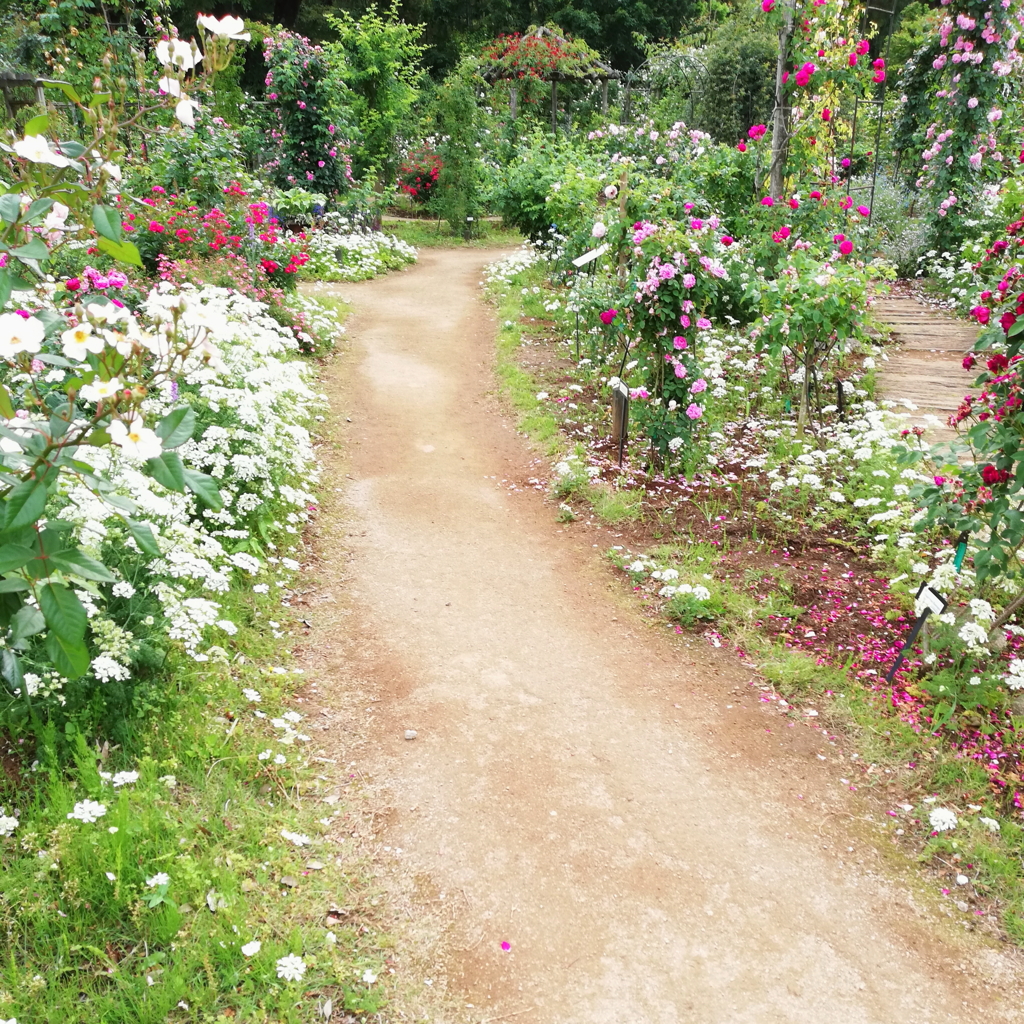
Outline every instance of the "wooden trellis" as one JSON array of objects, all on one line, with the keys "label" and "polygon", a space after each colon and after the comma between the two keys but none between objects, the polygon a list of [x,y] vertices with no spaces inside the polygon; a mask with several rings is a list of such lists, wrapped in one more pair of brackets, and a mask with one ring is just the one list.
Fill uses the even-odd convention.
[{"label": "wooden trellis", "polygon": [[[590,65],[574,73],[550,72],[540,76],[539,80],[551,83],[551,125],[554,133],[557,129],[558,82],[563,81],[602,83],[602,113],[608,113],[608,83],[612,80],[619,80],[621,76],[619,72],[603,62],[595,58],[590,61]],[[483,71],[482,76],[489,84],[505,79],[512,82],[510,89],[510,113],[513,120],[517,117],[518,100],[517,75],[495,64]],[[547,37],[561,44],[569,45],[569,41],[545,26],[541,26],[521,38],[525,39],[533,38],[542,39]]]}]

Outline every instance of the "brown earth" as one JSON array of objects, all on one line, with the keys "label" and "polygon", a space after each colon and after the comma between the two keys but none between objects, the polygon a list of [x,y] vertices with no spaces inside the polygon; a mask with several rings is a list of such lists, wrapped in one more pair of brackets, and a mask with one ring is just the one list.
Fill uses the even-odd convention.
[{"label": "brown earth", "polygon": [[494,398],[494,320],[478,297],[481,268],[496,252],[428,250],[411,271],[336,290],[356,303],[348,331],[352,349],[324,375],[333,408],[311,589],[304,598],[311,629],[303,657],[330,726],[326,750],[338,789],[358,773],[379,812],[358,833],[373,842],[397,942],[394,1019],[549,1024],[895,1024],[1024,1021],[1019,956],[939,916],[916,876],[888,854],[843,774],[842,750],[813,721],[794,723],[760,701],[751,671],[730,654],[648,624],[599,558],[615,534],[554,523],[553,508],[529,481],[543,474]]}]

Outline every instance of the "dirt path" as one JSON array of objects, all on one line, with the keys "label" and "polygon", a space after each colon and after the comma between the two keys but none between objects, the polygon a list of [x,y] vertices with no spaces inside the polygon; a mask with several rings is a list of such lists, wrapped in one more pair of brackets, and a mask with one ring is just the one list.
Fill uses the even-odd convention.
[{"label": "dirt path", "polygon": [[957,408],[974,377],[962,369],[963,356],[973,345],[978,333],[976,328],[939,310],[930,308],[912,297],[895,295],[878,301],[874,308],[876,315],[890,326],[900,347],[880,369],[878,380],[880,395],[898,402],[908,400],[918,407],[905,415],[908,425],[927,427],[927,438],[934,443],[952,439],[956,433],[947,424],[948,418]]},{"label": "dirt path", "polygon": [[435,1020],[549,1024],[896,1024],[958,1024],[1023,1020],[1015,958],[925,911],[850,822],[856,799],[823,732],[767,712],[735,656],[657,633],[635,614],[597,556],[610,539],[555,524],[551,508],[526,482],[538,469],[492,399],[492,319],[477,298],[486,252],[426,250],[412,270],[339,291],[357,304],[348,332],[354,349],[328,379],[340,433],[327,465],[316,590],[308,596],[312,634],[305,657],[324,701],[349,709],[327,752],[371,781],[392,810],[373,827],[377,849],[395,897],[395,920],[411,915],[398,947],[415,945],[429,918],[447,923],[443,950],[422,950],[435,988],[446,984],[451,1001]]}]

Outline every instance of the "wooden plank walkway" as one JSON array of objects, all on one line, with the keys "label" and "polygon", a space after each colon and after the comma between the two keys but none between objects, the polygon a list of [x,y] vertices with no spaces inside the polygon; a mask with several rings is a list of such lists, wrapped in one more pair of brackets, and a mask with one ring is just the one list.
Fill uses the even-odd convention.
[{"label": "wooden plank walkway", "polygon": [[927,438],[933,443],[951,439],[956,435],[947,422],[973,381],[973,375],[962,368],[963,355],[972,348],[978,332],[974,326],[939,310],[932,309],[911,297],[893,295],[876,301],[873,308],[879,320],[889,325],[898,348],[890,349],[887,361],[879,362],[878,384],[880,396],[897,402],[910,401],[917,407],[914,411],[896,409],[909,425],[927,427]]}]

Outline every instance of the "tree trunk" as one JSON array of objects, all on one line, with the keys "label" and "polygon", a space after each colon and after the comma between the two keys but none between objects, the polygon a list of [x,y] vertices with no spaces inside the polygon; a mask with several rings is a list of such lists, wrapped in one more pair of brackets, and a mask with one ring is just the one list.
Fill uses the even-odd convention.
[{"label": "tree trunk", "polygon": [[788,121],[785,92],[783,77],[788,59],[789,44],[793,30],[795,0],[784,0],[783,13],[783,26],[779,34],[779,50],[777,64],[775,90],[775,106],[773,122],[770,176],[770,194],[775,197],[781,196],[783,190],[788,149]]},{"label": "tree trunk", "polygon": [[813,349],[809,347],[805,350],[803,379],[801,385],[797,435],[803,437],[808,419],[810,381],[813,363]]},{"label": "tree trunk", "polygon": [[274,7],[273,20],[275,24],[279,24],[288,29],[293,28],[297,20],[302,0],[274,0]]}]

